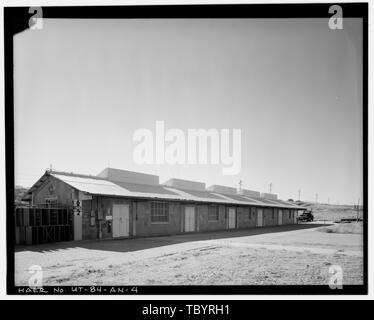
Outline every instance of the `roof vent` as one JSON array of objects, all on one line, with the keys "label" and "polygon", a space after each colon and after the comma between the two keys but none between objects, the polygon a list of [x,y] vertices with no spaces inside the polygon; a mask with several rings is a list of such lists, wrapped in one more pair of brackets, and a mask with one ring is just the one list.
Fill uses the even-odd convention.
[{"label": "roof vent", "polygon": [[179,189],[193,190],[200,191],[205,191],[205,183],[180,179],[178,179],[172,178],[163,183],[162,185],[169,187],[173,187]]},{"label": "roof vent", "polygon": [[262,198],[273,200],[277,200],[277,194],[269,193],[261,193],[261,197],[264,197]]},{"label": "roof vent", "polygon": [[254,191],[246,189],[241,189],[243,190],[238,191],[238,194],[250,197],[255,197],[259,198],[261,195],[261,193],[257,191]]},{"label": "roof vent", "polygon": [[155,175],[148,174],[118,169],[111,168],[107,168],[100,172],[97,176],[108,180],[114,182],[130,183],[148,185],[159,185],[159,177]]},{"label": "roof vent", "polygon": [[216,185],[211,185],[213,186],[209,186],[206,190],[212,192],[220,193],[222,194],[233,195],[237,194],[237,189],[235,188],[230,187],[226,186]]}]

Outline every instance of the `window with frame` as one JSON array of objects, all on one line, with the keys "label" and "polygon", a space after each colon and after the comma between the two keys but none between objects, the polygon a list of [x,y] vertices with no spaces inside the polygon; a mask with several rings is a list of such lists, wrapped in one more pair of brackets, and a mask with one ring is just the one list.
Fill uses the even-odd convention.
[{"label": "window with frame", "polygon": [[165,223],[169,222],[169,207],[167,202],[152,202],[151,205],[151,220],[152,224],[154,222],[156,223],[161,222]]},{"label": "window with frame", "polygon": [[218,206],[217,206],[212,205],[208,207],[208,221],[218,221],[219,219],[219,215]]}]

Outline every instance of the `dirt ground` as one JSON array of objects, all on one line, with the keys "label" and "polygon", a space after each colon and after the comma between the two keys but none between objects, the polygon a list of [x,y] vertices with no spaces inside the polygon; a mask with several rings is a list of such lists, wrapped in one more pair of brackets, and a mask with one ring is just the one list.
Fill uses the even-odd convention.
[{"label": "dirt ground", "polygon": [[189,234],[170,236],[122,240],[70,242],[17,248],[15,256],[15,272],[16,285],[28,285],[29,267],[33,265],[41,265],[43,272],[43,285],[225,285],[240,285],[285,284],[290,285],[313,284],[328,285],[330,275],[329,268],[333,265],[339,265],[343,269],[343,284],[363,284],[363,234],[320,233],[316,229],[327,226],[316,224],[302,224],[304,225],[259,228],[247,230],[227,231],[199,234]]}]

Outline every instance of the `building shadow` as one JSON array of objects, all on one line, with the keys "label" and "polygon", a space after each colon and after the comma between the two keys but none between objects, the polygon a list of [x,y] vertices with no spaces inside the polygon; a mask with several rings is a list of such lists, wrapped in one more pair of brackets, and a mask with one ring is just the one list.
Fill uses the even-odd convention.
[{"label": "building shadow", "polygon": [[76,248],[81,248],[93,250],[98,250],[118,252],[129,252],[154,248],[182,243],[188,242],[210,240],[244,237],[273,233],[285,232],[329,226],[330,224],[302,223],[302,224],[278,226],[273,226],[253,228],[243,229],[201,232],[177,234],[173,235],[153,236],[132,238],[99,240],[89,240],[49,243],[29,246],[24,245],[15,247],[15,253],[29,251],[42,253],[45,252],[53,252]]}]

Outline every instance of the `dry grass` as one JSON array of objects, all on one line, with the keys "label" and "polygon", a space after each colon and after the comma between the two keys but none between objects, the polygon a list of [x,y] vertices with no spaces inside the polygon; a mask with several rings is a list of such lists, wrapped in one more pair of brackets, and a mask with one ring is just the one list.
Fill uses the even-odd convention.
[{"label": "dry grass", "polygon": [[332,233],[349,234],[347,233],[359,234],[363,234],[363,226],[362,222],[354,222],[350,223],[343,223],[337,224],[327,227],[322,227],[318,229],[319,232]]},{"label": "dry grass", "polygon": [[[353,210],[353,206],[345,205],[338,205],[318,204],[306,202],[302,202],[301,205],[311,208],[314,216],[314,221],[322,220],[326,220],[338,222],[342,219],[349,218],[357,218],[357,210]],[[363,213],[362,210],[359,213],[360,217],[362,218]]]},{"label": "dry grass", "polygon": [[328,284],[329,268],[333,265],[340,265],[344,271],[344,284],[363,284],[362,234],[336,234],[345,226],[335,225],[332,233],[321,233],[315,228],[218,239],[177,243],[146,249],[126,252],[116,252],[110,243],[120,243],[113,241],[105,242],[106,250],[88,249],[77,246],[57,250],[52,247],[48,250],[17,252],[15,262],[16,272],[15,276],[17,285],[27,285],[30,275],[28,271],[29,266],[37,264],[43,267],[43,285],[203,285],[251,285],[274,284],[279,285]]}]

